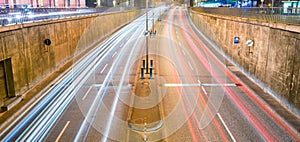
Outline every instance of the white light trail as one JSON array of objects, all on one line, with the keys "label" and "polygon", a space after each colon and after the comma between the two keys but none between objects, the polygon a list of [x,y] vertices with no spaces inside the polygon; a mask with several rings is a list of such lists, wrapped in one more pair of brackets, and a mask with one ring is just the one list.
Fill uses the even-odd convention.
[{"label": "white light trail", "polygon": [[[124,84],[124,81],[126,73],[125,70],[122,74],[121,79],[119,83],[117,93],[116,91],[116,96],[114,98],[112,105],[111,111],[109,116],[108,123],[107,123],[104,135],[103,134],[104,138],[102,140],[102,142],[106,142],[109,134],[112,122],[114,116],[118,101],[118,99],[121,93],[122,87],[123,82]],[[134,51],[133,48],[128,56],[126,63],[124,68],[126,69],[130,68],[129,67],[130,60],[133,54]],[[138,42],[134,42],[136,43],[132,46],[135,47],[136,47]],[[131,39],[133,37],[132,35]]]}]

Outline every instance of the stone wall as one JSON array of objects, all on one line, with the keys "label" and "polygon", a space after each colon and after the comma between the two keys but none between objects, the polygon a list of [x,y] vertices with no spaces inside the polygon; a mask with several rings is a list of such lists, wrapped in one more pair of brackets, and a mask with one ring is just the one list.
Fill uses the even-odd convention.
[{"label": "stone wall", "polygon": [[[250,19],[212,15],[204,13],[200,13],[195,11],[190,11],[190,15],[193,22],[197,27],[200,30],[219,46],[231,59],[241,67],[244,72],[245,72],[260,84],[264,89],[272,94],[275,98],[295,112],[298,113],[300,109],[300,26],[277,23],[269,23],[266,21],[259,21],[255,19]],[[246,40],[254,40],[254,46],[246,46]],[[240,43],[234,45],[234,37],[240,37]]]},{"label": "stone wall", "polygon": [[[0,61],[11,60],[12,70],[13,74],[14,90],[16,96],[21,95],[57,69],[69,60],[76,54],[81,53],[78,51],[83,51],[98,43],[121,26],[129,22],[138,16],[142,12],[138,11],[127,11],[125,12],[104,14],[73,18],[48,21],[15,25],[4,27],[0,27]],[[52,45],[47,45],[44,43],[45,39],[50,39]],[[4,89],[2,84],[0,89]],[[3,93],[0,100],[3,98]],[[13,95],[7,96],[12,97]]]}]

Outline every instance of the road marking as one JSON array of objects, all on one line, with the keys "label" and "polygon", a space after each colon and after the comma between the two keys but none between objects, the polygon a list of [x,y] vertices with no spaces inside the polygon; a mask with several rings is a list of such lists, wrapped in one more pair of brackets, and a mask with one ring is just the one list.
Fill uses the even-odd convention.
[{"label": "road marking", "polygon": [[89,93],[90,91],[93,87],[94,86],[90,86],[89,88],[83,97],[82,100],[86,100],[85,99]]},{"label": "road marking", "polygon": [[201,86],[201,88],[204,93],[204,94],[208,95],[208,94],[203,86]]},{"label": "road marking", "polygon": [[200,85],[201,83],[201,81],[199,80],[197,80]]},{"label": "road marking", "polygon": [[103,72],[106,68],[108,64],[106,64],[103,69],[102,69],[100,73],[102,74]]},{"label": "road marking", "polygon": [[217,115],[221,121],[224,126],[226,130],[229,134],[231,138],[233,141],[234,142],[236,142],[236,140],[232,134],[228,127],[219,113],[217,113]]},{"label": "road marking", "polygon": [[212,87],[224,86],[225,87],[233,87],[238,86],[236,84],[232,83],[225,84],[227,83],[223,84],[210,84],[204,83],[202,84],[201,85],[201,86]]},{"label": "road marking", "polygon": [[211,84],[207,83],[191,84],[176,84],[168,83],[163,85],[166,87],[195,87],[199,86],[208,87],[223,87],[221,86],[228,87],[234,87],[238,85],[234,84]]},{"label": "road marking", "polygon": [[184,54],[186,57],[186,54],[182,48],[183,55]]},{"label": "road marking", "polygon": [[100,87],[104,84],[94,84],[93,87]]},{"label": "road marking", "polygon": [[83,97],[82,100],[86,100],[85,99],[93,87],[97,87],[95,88],[100,87],[104,84],[93,84],[93,85],[89,87],[89,88]]},{"label": "road marking", "polygon": [[66,129],[70,123],[70,121],[68,121],[65,125],[64,127],[55,141],[56,142],[58,142]]},{"label": "road marking", "polygon": [[[234,142],[236,142],[236,140],[229,129],[225,122],[219,113],[217,113],[217,115],[223,125],[228,133],[229,133],[230,136],[233,141]],[[204,87],[202,86],[201,87],[201,88],[206,95],[207,95],[207,93]],[[202,84],[200,80],[198,80],[199,85],[202,85]]]},{"label": "road marking", "polygon": [[188,60],[188,63],[191,69],[194,70],[190,62]]},{"label": "road marking", "polygon": [[112,58],[117,54],[117,50],[112,56]]},{"label": "road marking", "polygon": [[121,47],[125,44],[123,43],[119,46]]},{"label": "road marking", "polygon": [[180,41],[179,44],[180,48],[182,46]]}]

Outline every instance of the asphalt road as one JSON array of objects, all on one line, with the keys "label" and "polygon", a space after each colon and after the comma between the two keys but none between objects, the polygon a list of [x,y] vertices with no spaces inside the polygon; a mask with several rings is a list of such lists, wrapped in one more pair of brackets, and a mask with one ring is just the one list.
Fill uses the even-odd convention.
[{"label": "asphalt road", "polygon": [[[239,69],[233,66],[227,67],[227,61],[222,56],[213,54],[209,47],[216,45],[209,45],[200,34],[193,30],[188,17],[187,9],[183,7],[172,7],[165,9],[159,8],[149,12],[149,27],[151,31],[156,31],[156,35],[145,37],[145,15],[132,22],[113,35],[96,48],[88,53],[82,58],[75,61],[71,69],[67,70],[47,91],[44,98],[13,128],[3,140],[23,140],[32,141],[36,140],[49,141],[121,141],[135,142],[140,141],[168,141],[172,142],[193,141],[300,141],[299,133],[290,127],[276,114],[265,103],[259,96],[231,72]],[[152,70],[153,74],[144,74],[145,79],[141,79],[141,72],[146,70],[142,69],[146,51],[146,38],[148,38],[149,48],[149,65]],[[152,18],[153,14],[156,22],[152,28]],[[162,21],[156,21],[159,17]],[[150,65],[150,60],[154,62]]]}]

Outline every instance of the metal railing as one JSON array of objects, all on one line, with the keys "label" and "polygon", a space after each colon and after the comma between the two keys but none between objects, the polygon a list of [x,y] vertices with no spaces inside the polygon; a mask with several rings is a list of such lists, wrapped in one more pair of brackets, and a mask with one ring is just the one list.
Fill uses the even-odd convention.
[{"label": "metal railing", "polygon": [[205,13],[221,15],[230,16],[240,17],[245,18],[249,18],[261,20],[270,22],[283,23],[289,24],[300,25],[300,8],[296,9],[295,8],[291,9],[287,8],[229,8],[221,7],[215,8],[199,7],[195,7],[191,9],[198,12],[203,12]]},{"label": "metal railing", "polygon": [[115,12],[127,10],[133,10],[137,8],[129,7],[103,7],[101,8],[28,8],[8,9],[0,9],[0,26],[5,26],[14,24],[18,24],[34,22],[49,20],[61,19],[64,18],[80,16],[94,14],[110,12]]}]

